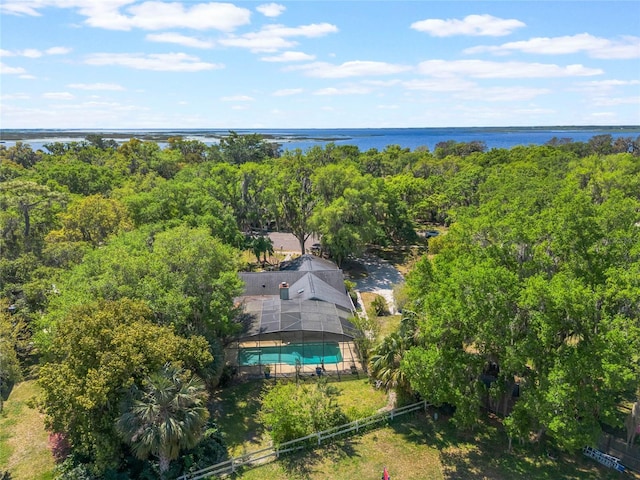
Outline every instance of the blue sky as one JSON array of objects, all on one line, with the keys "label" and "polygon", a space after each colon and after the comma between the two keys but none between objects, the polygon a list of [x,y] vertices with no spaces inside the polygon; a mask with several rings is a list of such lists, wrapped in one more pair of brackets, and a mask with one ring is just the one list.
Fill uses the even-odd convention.
[{"label": "blue sky", "polygon": [[0,4],[0,128],[350,128],[640,124],[640,2],[634,1],[470,1],[347,1],[239,2],[103,0],[2,0]]}]

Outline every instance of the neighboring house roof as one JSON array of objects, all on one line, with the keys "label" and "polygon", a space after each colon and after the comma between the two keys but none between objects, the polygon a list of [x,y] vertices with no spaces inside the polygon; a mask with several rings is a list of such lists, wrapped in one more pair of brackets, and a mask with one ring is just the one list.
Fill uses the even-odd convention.
[{"label": "neighboring house roof", "polygon": [[[353,315],[355,309],[344,285],[344,277],[342,271],[331,262],[309,255],[304,255],[286,264],[285,269],[273,272],[239,273],[245,284],[245,291],[240,299],[244,305],[244,312],[250,316],[250,322],[242,338],[286,332],[313,332],[351,338],[355,337],[355,329],[349,320]],[[283,283],[288,285],[288,299],[281,299],[280,290]]]}]

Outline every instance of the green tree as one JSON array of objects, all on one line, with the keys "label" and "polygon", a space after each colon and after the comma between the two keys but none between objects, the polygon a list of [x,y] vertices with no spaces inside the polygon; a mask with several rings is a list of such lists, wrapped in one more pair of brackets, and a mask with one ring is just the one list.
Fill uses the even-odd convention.
[{"label": "green tree", "polygon": [[338,390],[324,379],[319,379],[313,386],[297,385],[293,383],[285,384],[279,383],[267,388],[262,395],[262,404],[259,416],[267,427],[274,444],[276,445],[342,424],[346,421],[346,417],[336,403],[335,397],[339,394]]},{"label": "green tree", "polygon": [[4,397],[7,392],[7,387],[14,382],[21,380],[22,376],[21,370],[14,346],[10,339],[0,333],[0,413],[3,411]]},{"label": "green tree", "polygon": [[49,241],[61,240],[72,241],[81,241],[96,245],[102,244],[110,236],[120,232],[129,230],[133,227],[125,206],[115,199],[106,198],[100,195],[91,195],[70,204],[65,212],[60,215],[62,223],[62,230],[52,231],[48,237]]},{"label": "green tree", "polygon": [[279,198],[279,216],[282,226],[290,230],[293,235],[299,240],[301,254],[305,254],[305,242],[310,237],[313,230],[311,223],[311,217],[318,203],[318,198],[313,189],[312,175],[315,166],[308,161],[299,149],[294,152],[287,151],[277,164],[279,169],[275,180],[277,183],[275,189],[277,198]]},{"label": "green tree", "polygon": [[[252,251],[256,257],[256,261],[263,264],[263,265],[267,263],[267,254],[273,255],[274,252],[272,240],[268,236],[261,235],[252,237],[249,241],[249,245]],[[264,255],[262,261],[261,260],[260,255]]]},{"label": "green tree", "polygon": [[455,209],[455,222],[440,242],[436,256],[420,261],[407,280],[413,307],[420,311],[420,342],[406,353],[401,365],[414,390],[435,403],[449,403],[456,406],[455,420],[462,426],[472,426],[487,396],[494,406],[504,401],[504,414],[516,380],[520,385],[520,397],[505,422],[510,434],[523,436],[530,432],[547,433],[560,448],[572,451],[596,440],[602,422],[616,426],[616,405],[631,392],[640,372],[635,361],[640,338],[633,305],[637,298],[637,282],[632,279],[638,260],[640,240],[636,199],[627,197],[615,187],[603,195],[593,195],[585,175],[592,179],[594,172],[581,163],[577,171],[566,161],[555,162],[557,150],[547,148],[511,152],[518,160],[489,167],[487,179],[479,188],[478,204]]},{"label": "green tree", "polygon": [[164,477],[169,469],[170,462],[178,457],[181,451],[195,447],[201,439],[209,413],[206,407],[208,396],[203,382],[197,377],[174,365],[167,364],[159,371],[153,373],[142,381],[141,389],[135,384],[123,408],[123,412],[117,420],[116,428],[122,439],[131,446],[136,457],[145,460],[151,455],[158,457],[160,474]]},{"label": "green tree", "polygon": [[375,214],[383,210],[384,206],[374,194],[371,189],[359,190],[348,188],[343,192],[343,196],[336,199],[329,205],[316,211],[310,222],[311,228],[322,235],[322,244],[339,266],[348,256],[356,256],[363,252],[365,245],[382,235],[381,230]]},{"label": "green tree", "polygon": [[143,379],[162,368],[167,362],[178,363],[191,370],[203,370],[212,360],[207,341],[202,337],[194,336],[187,338],[177,335],[172,328],[154,325],[152,311],[141,301],[123,299],[116,301],[96,301],[75,307],[56,323],[50,347],[47,351],[47,361],[40,367],[38,383],[42,388],[41,410],[46,414],[46,425],[51,431],[64,434],[71,444],[74,453],[89,460],[97,473],[118,465],[121,452],[121,444],[115,428],[116,419],[120,416],[119,405],[127,390],[135,384],[142,384]]},{"label": "green tree", "polygon": [[[206,228],[192,228],[180,226],[168,230],[140,229],[120,235],[106,245],[87,254],[80,265],[74,267],[62,277],[57,285],[60,292],[54,299],[47,317],[48,321],[68,311],[70,307],[99,298],[115,300],[125,298],[145,300],[153,311],[156,322],[165,325],[173,324],[178,332],[185,335],[203,334],[213,343],[233,333],[238,326],[233,322],[236,312],[233,300],[240,292],[240,281],[237,275],[236,251],[210,235]],[[199,372],[207,381],[211,380],[203,372]]]},{"label": "green tree", "polygon": [[262,135],[256,134],[249,134],[241,135],[234,131],[230,131],[228,135],[220,139],[220,149],[225,160],[230,163],[237,165],[248,162],[260,162],[269,158],[277,158],[279,155],[279,146],[274,143],[270,143],[264,139]]},{"label": "green tree", "polygon": [[23,252],[39,251],[42,246],[44,236],[55,224],[55,216],[62,208],[66,200],[66,195],[56,192],[45,186],[33,182],[18,179],[0,183],[0,250],[4,258],[10,258],[18,255]]}]

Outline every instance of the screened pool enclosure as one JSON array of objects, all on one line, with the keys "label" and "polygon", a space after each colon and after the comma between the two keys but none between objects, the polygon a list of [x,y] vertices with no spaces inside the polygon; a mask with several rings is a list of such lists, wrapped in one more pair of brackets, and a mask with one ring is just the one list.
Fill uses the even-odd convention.
[{"label": "screened pool enclosure", "polygon": [[348,372],[359,365],[353,340],[357,332],[351,321],[355,309],[345,289],[342,271],[329,261],[305,254],[276,272],[242,273],[241,277],[245,284],[245,295],[238,299],[243,307],[242,320],[245,330],[227,350],[227,361],[236,366],[241,374],[260,374],[266,370],[275,375],[287,375],[299,373],[319,373],[326,374]]}]

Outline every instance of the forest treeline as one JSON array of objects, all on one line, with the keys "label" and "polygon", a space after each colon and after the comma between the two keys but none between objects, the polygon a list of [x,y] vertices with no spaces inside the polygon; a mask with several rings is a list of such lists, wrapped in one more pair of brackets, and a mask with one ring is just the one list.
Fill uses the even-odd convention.
[{"label": "forest treeline", "polygon": [[170,138],[167,147],[134,138],[122,144],[93,135],[80,142],[46,144],[45,151],[34,151],[25,143],[0,148],[0,373],[3,390],[26,374],[37,378],[44,392],[40,401],[61,467],[60,478],[111,475],[115,478],[184,472],[224,457],[224,447],[206,409],[207,392],[218,385],[225,372],[221,353],[226,341],[241,329],[233,299],[240,294],[241,251],[252,250],[257,258],[274,248],[265,236],[267,230],[292,231],[302,246],[312,233],[320,236],[323,248],[338,264],[374,245],[411,245],[417,241],[417,231],[428,225],[447,225],[449,233],[429,240],[430,255],[418,263],[406,282],[408,298],[400,328],[372,351],[370,371],[388,387],[455,407],[454,420],[464,428],[472,426],[487,394],[497,401],[518,384],[519,398],[504,423],[513,438],[544,431],[561,447],[571,450],[592,442],[603,424],[619,425],[618,404],[634,398],[639,379],[640,231],[640,139],[598,136],[585,143],[555,138],[546,145],[488,150],[482,142],[446,142],[413,151],[392,145],[381,151],[334,145],[284,152],[258,135],[230,134],[213,147],[196,140]]}]

